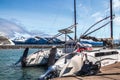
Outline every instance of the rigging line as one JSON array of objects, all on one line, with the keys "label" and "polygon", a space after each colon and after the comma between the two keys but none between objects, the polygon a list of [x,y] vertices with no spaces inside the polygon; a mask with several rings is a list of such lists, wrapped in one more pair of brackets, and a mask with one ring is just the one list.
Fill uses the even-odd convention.
[{"label": "rigging line", "polygon": [[[71,29],[75,27],[75,25],[79,24],[77,23],[75,24],[74,24],[64,29]],[[52,39],[58,37],[62,35],[63,34],[59,32],[59,33],[52,37]]]},{"label": "rigging line", "polygon": [[69,27],[64,29],[71,29],[75,27],[78,23],[74,24]]},{"label": "rigging line", "polygon": [[58,33],[58,34],[53,37],[53,38],[58,37],[62,35],[62,33]]},{"label": "rigging line", "polygon": [[[88,28],[83,34],[84,35],[93,27],[99,23],[111,17],[109,16],[107,17],[103,18],[105,19],[100,20]],[[112,16],[115,17],[115,15]]]},{"label": "rigging line", "polygon": [[102,26],[90,32],[83,36],[86,36],[102,28],[108,24],[110,23],[110,21],[108,22]]}]

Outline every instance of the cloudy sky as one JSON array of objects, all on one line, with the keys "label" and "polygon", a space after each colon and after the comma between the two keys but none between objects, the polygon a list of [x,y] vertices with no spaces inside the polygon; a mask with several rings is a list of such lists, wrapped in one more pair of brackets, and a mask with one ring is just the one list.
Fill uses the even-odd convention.
[{"label": "cloudy sky", "polygon": [[[46,33],[50,35],[54,35],[59,32],[57,31],[60,29],[68,27],[74,24],[74,15],[73,4],[74,0],[0,0],[0,18],[2,18],[16,23],[22,26],[24,26],[22,27],[30,32],[42,32]],[[77,29],[77,37],[78,37],[83,33],[84,33],[87,28],[88,28],[97,21],[105,17],[110,15],[109,12],[109,0],[76,0],[77,2],[77,24],[78,22]],[[116,16],[114,20],[114,38],[120,38],[120,0],[113,0],[113,5],[114,7],[113,12],[115,15]],[[93,34],[92,34],[93,36],[104,37],[109,37],[109,25],[102,29],[101,30],[100,32],[96,32]],[[106,23],[104,22],[98,25],[96,26],[98,27]],[[73,36],[73,34],[70,35]],[[109,22],[109,19],[108,20]]]}]

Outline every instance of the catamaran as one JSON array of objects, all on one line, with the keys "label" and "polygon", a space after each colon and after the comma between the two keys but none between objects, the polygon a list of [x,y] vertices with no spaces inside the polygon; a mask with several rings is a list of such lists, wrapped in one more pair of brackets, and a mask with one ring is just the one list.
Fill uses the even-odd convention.
[{"label": "catamaran", "polygon": [[[28,50],[30,49],[26,48],[25,50],[22,56],[23,57],[19,57],[21,58],[15,63],[17,65],[20,61],[22,65],[22,67],[32,66],[43,65],[47,65],[49,61],[48,61],[50,57],[48,56],[51,54],[55,54],[52,56],[55,56],[55,61],[57,60],[62,56],[68,53],[69,53],[73,52],[76,48],[74,47],[78,44],[75,43],[77,43],[76,36],[76,24],[77,26],[76,17],[76,1],[74,0],[74,24],[67,28],[59,30],[59,33],[52,37],[53,40],[55,38],[62,35],[63,34],[65,34],[65,47],[61,50],[62,49],[58,49],[54,48],[56,50],[50,49],[52,50],[40,50],[36,52],[29,55],[28,54]],[[79,45],[79,47],[77,51],[78,52],[80,52],[84,50],[92,50],[92,46],[91,44],[87,44],[81,43],[81,45]],[[72,29],[75,28],[75,37],[74,41],[73,39],[69,41],[66,40],[67,34],[72,33],[74,32],[70,29]],[[53,50],[53,52],[51,51]]]},{"label": "catamaran", "polygon": [[[113,42],[112,44],[113,35],[112,26],[113,28],[113,23],[112,6],[112,0],[110,0],[110,16],[105,18],[101,20],[96,23],[97,24],[102,21],[106,19],[110,18],[110,21],[105,24],[99,28],[94,30],[91,32],[87,33],[87,31],[93,27],[92,25],[80,38],[85,39],[91,39],[95,41],[103,41],[103,42],[105,45],[106,46],[100,49],[89,51],[77,52],[73,52],[69,54],[67,54],[60,58],[53,66],[49,67],[47,71],[46,70],[45,74],[41,75],[39,79],[40,80],[45,79],[43,80],[57,77],[71,76],[82,75],[94,75],[100,72],[100,68],[104,66],[105,66],[119,62],[120,62],[120,50],[118,49],[113,48]],[[97,31],[98,30],[108,24],[109,23],[111,23],[111,38],[98,38],[89,36],[87,36],[93,32]],[[107,47],[109,48],[106,48]]]},{"label": "catamaran", "polygon": [[[22,67],[36,66],[40,66],[47,65],[49,61],[47,60],[50,58],[49,55],[54,53],[55,57],[55,62],[57,60],[62,56],[68,53],[73,52],[76,48],[74,47],[78,45],[75,43],[78,43],[74,40],[72,40],[66,41],[65,39],[66,44],[65,42],[65,47],[62,49],[60,49],[54,48],[56,50],[54,52],[50,52],[54,49],[52,48],[50,49],[44,50],[40,50],[29,55],[28,54],[29,48],[26,48],[23,53],[22,57],[20,57],[20,59],[14,64],[16,65],[21,62]],[[58,31],[61,33],[59,33],[52,38],[62,35],[63,34],[67,35],[65,34],[68,33],[66,34],[71,33],[71,30],[70,29],[74,27],[74,25],[73,25],[69,27]],[[79,46],[80,46],[79,49],[78,53],[79,52],[85,50],[92,50],[92,45],[88,44],[81,43]]]}]

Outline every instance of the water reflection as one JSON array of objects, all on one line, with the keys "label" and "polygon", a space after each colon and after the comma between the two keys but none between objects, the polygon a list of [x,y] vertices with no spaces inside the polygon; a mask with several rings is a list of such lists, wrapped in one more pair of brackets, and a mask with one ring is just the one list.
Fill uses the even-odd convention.
[{"label": "water reflection", "polygon": [[[24,50],[22,49],[13,49],[15,50],[9,49],[5,49],[7,50],[0,50],[0,80],[37,80],[37,78],[45,72],[45,68],[43,67],[33,67],[21,68],[21,67],[20,65],[16,66],[12,64],[15,63],[19,58],[22,54]],[[31,51],[30,49],[30,53],[36,51],[36,49],[32,49]]]},{"label": "water reflection", "polygon": [[19,70],[20,74],[19,79],[17,80],[37,80],[39,76],[43,74],[45,70],[45,68],[43,67],[28,67],[26,68],[21,68],[20,72]]}]

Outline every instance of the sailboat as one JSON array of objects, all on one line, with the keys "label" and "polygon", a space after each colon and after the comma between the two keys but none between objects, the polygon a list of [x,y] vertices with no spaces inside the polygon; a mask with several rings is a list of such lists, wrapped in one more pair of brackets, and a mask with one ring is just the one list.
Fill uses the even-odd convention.
[{"label": "sailboat", "polygon": [[[29,55],[28,55],[29,48],[27,48],[24,50],[23,54],[20,58],[15,64],[16,65],[21,62],[22,67],[28,67],[28,66],[41,66],[41,65],[48,65],[50,63],[50,64],[54,64],[51,62],[54,61],[54,62],[57,60],[62,56],[68,53],[70,53],[73,52],[75,50],[75,47],[77,44],[76,44],[78,42],[76,41],[76,25],[78,24],[76,23],[76,3],[75,0],[74,0],[74,17],[75,17],[75,19],[74,19],[75,21],[74,21],[74,25],[72,25],[64,29],[59,30],[59,33],[52,37],[52,39],[56,38],[56,37],[61,36],[62,34],[65,34],[65,48],[62,49],[62,50],[61,49],[58,49],[54,46],[51,49],[48,50],[40,50]],[[74,32],[70,29],[75,28],[75,40],[71,40],[71,41],[66,41],[66,36],[67,36],[67,34]],[[92,45],[89,44],[83,44],[83,42],[79,48],[79,52],[84,50],[91,50],[92,49]],[[48,61],[51,60],[51,58],[52,58],[52,61]],[[52,57],[49,56],[52,55]],[[55,57],[53,58],[53,57]]]},{"label": "sailboat", "polygon": [[[23,54],[20,58],[15,64],[16,66],[18,63],[22,63],[21,64],[22,67],[37,66],[46,66],[52,61],[49,61],[49,58],[51,58],[50,55],[55,54],[51,57],[53,58],[51,59],[56,61],[57,60],[62,56],[68,53],[70,53],[74,51],[76,49],[75,46],[77,46],[77,42],[73,40],[69,41],[66,42],[65,40],[66,44],[65,42],[65,47],[62,49],[57,49],[57,47],[53,46],[51,49],[41,50],[35,52],[30,54],[29,56],[28,54],[29,48],[26,48],[23,53]],[[79,47],[79,52],[85,50],[91,50],[92,49],[92,45],[88,44],[83,44],[82,42],[80,49]],[[64,33],[58,33],[56,36],[55,34],[55,38],[57,36],[59,36],[66,32],[69,33],[70,33],[69,30],[71,29],[68,29],[75,26],[73,25],[69,27],[58,31],[62,32]],[[54,58],[52,57],[55,56]]]},{"label": "sailboat", "polygon": [[[52,66],[44,73],[46,74],[41,75],[39,79],[40,80],[44,79],[48,79],[58,77],[71,76],[73,76],[80,75],[78,76],[87,75],[85,76],[90,75],[94,75],[100,72],[100,68],[104,66],[105,66],[119,62],[120,62],[120,50],[118,49],[113,48],[112,41],[111,39],[113,39],[113,34],[112,27],[113,23],[112,22],[113,18],[112,11],[112,0],[110,0],[110,13],[111,15],[109,16],[110,20],[111,27],[111,38],[110,38],[110,39],[98,39],[94,37],[88,37],[87,35],[83,35],[79,38],[92,39],[98,41],[104,41],[109,48],[102,48],[97,50],[87,51],[79,52],[75,52],[68,54],[67,54],[62,57]],[[106,24],[97,29],[93,31],[91,32],[93,32],[99,29],[108,24],[107,22]],[[96,24],[102,21],[101,19],[100,21],[96,23]]]}]

